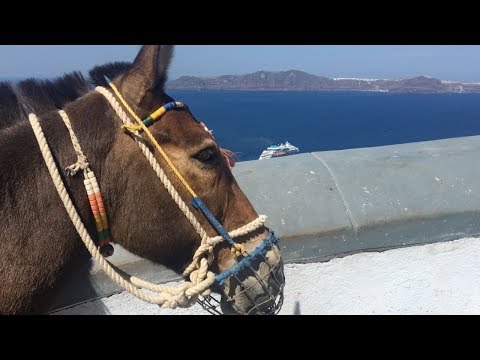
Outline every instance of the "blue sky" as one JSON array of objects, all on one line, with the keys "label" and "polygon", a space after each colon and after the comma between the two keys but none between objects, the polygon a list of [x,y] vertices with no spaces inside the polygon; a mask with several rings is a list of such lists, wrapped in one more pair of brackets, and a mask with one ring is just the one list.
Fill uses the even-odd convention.
[{"label": "blue sky", "polygon": [[[175,57],[170,70],[170,79],[175,79],[182,75],[211,76],[226,74],[242,74],[262,70],[302,70],[313,74],[334,77],[392,78],[425,75],[447,80],[480,82],[480,46],[430,46],[419,45],[411,46],[371,45],[367,46],[327,45],[304,46],[296,45],[283,46],[263,45],[182,45],[176,47]],[[133,60],[140,46],[135,45],[24,45],[20,46],[0,45],[0,78],[11,77],[22,78],[31,76],[40,77],[51,77],[75,70],[88,71],[92,66],[110,61]]]}]

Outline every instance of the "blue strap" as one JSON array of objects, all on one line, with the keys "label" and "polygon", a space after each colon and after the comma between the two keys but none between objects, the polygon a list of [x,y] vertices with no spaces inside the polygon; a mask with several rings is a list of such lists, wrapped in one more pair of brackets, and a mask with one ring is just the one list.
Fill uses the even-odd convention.
[{"label": "blue strap", "polygon": [[177,107],[177,106],[176,102],[170,102],[163,105],[163,107],[164,107],[166,111],[168,111],[176,107]]},{"label": "blue strap", "polygon": [[236,244],[225,229],[208,209],[202,201],[198,197],[194,197],[192,200],[192,204],[196,209],[200,210],[210,223],[215,229],[223,238],[225,240],[232,246]]},{"label": "blue strap", "polygon": [[233,275],[237,275],[243,269],[250,266],[255,259],[261,255],[263,255],[271,248],[271,244],[278,244],[279,240],[274,234],[272,230],[270,230],[267,236],[258,247],[247,256],[243,258],[235,265],[219,274],[215,278],[215,282],[219,285],[223,285],[224,281],[229,277]]}]

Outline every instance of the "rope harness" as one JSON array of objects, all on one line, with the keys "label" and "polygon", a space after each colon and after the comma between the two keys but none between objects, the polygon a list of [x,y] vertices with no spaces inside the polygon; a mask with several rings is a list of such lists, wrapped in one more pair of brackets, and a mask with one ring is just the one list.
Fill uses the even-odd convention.
[{"label": "rope harness", "polygon": [[[104,258],[114,253],[111,245],[106,212],[98,183],[74,133],[67,114],[62,109],[58,112],[69,132],[73,147],[77,156],[77,162],[65,170],[72,176],[83,169],[85,186],[94,218],[99,242],[97,246],[90,236],[79,216],[64,185],[37,117],[33,112],[28,117],[54,185],[75,228],[92,257],[111,279],[118,285],[136,297],[149,303],[171,308],[192,306],[201,294],[205,300],[200,301],[205,308],[204,302],[208,302],[211,285],[222,285],[228,277],[235,276],[246,267],[251,267],[251,263],[260,257],[265,258],[265,254],[279,242],[271,230],[259,246],[247,255],[241,244],[235,243],[233,239],[250,233],[264,226],[266,216],[262,215],[248,224],[230,232],[226,231],[191,188],[170,160],[147,127],[156,121],[169,110],[179,107],[185,107],[184,103],[174,102],[166,104],[142,121],[131,109],[113,84],[108,81],[118,98],[137,123],[131,121],[113,94],[103,87],[96,87],[96,91],[103,95],[123,122],[122,128],[134,134],[134,139],[156,174],[179,208],[201,238],[200,244],[193,256],[192,261],[186,268],[182,275],[190,279],[176,287],[154,284],[130,275],[122,275]],[[192,205],[204,215],[220,236],[209,237],[206,232],[175,189],[158,163],[153,154],[145,144],[140,132],[144,132],[178,178],[192,196]],[[231,251],[237,258],[237,264],[217,275],[208,270],[213,260],[213,247],[223,241],[227,241],[231,247]],[[154,292],[150,294],[143,290]]]}]

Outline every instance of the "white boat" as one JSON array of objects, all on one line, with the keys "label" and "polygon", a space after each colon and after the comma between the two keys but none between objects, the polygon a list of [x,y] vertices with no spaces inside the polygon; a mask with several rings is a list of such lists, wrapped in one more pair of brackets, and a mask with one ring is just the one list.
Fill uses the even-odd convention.
[{"label": "white boat", "polygon": [[259,160],[268,159],[275,157],[278,157],[290,155],[299,152],[299,148],[291,144],[287,141],[286,142],[278,145],[271,145],[265,149],[262,153],[259,158]]}]

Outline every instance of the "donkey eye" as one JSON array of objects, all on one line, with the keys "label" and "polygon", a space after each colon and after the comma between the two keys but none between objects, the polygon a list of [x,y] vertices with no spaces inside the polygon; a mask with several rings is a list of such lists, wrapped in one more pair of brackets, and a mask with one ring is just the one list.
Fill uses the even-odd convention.
[{"label": "donkey eye", "polygon": [[217,149],[213,147],[208,147],[198,152],[194,157],[198,160],[204,163],[208,164],[212,164],[218,159],[219,155]]}]

